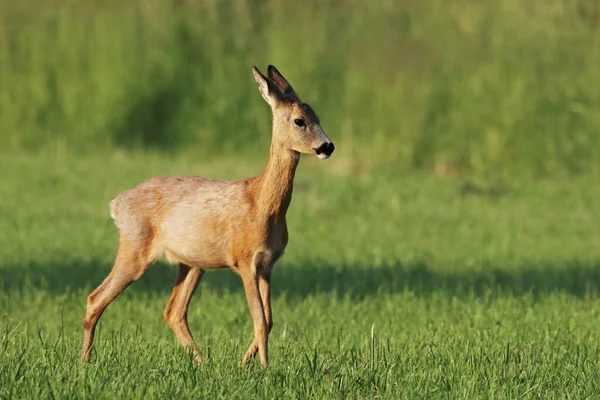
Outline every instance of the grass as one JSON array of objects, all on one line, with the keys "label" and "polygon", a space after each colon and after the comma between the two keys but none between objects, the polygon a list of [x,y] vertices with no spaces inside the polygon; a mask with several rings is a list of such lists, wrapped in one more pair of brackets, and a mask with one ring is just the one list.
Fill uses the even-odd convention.
[{"label": "grass", "polygon": [[400,174],[394,169],[381,169],[369,174],[349,174],[343,167],[343,156],[325,162],[303,157],[289,214],[290,246],[274,273],[273,302],[275,326],[270,338],[270,366],[263,370],[256,360],[245,370],[237,364],[251,340],[252,327],[239,278],[229,271],[208,272],[194,298],[189,311],[190,326],[207,360],[199,369],[192,364],[161,317],[177,273],[173,267],[160,262],[109,307],[100,323],[91,365],[79,363],[85,296],[108,274],[116,248],[116,230],[109,220],[107,202],[117,193],[154,174],[189,173],[229,179],[260,172],[261,164],[228,160],[205,162],[187,157],[112,152],[88,157],[12,155],[0,159],[3,176],[0,186],[0,398],[564,398],[594,398],[600,391],[599,294],[600,270],[600,186],[593,181],[507,182],[503,188],[484,182],[466,182]]},{"label": "grass", "polygon": [[275,64],[322,117],[323,125],[362,167],[380,164],[450,175],[470,173],[485,177],[600,175],[600,68],[600,4],[595,0],[559,0],[537,1],[505,0],[355,1],[351,2],[251,0],[114,1],[32,0],[25,2],[4,2],[0,15],[0,127],[1,153],[59,147],[73,153],[119,148],[177,151],[190,148],[206,157],[233,151],[253,153],[265,146],[269,139],[245,133],[267,130],[267,110],[259,100],[249,66]]}]

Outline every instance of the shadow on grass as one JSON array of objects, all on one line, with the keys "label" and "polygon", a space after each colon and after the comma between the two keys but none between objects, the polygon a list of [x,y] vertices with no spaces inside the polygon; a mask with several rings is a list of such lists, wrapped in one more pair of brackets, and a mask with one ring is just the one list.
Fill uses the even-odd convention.
[{"label": "shadow on grass", "polygon": [[[379,293],[410,292],[418,296],[427,296],[437,293],[444,293],[449,296],[470,297],[531,294],[535,296],[547,293],[561,292],[580,297],[590,293],[596,294],[600,286],[600,264],[573,261],[554,265],[524,265],[510,270],[485,265],[480,271],[443,271],[435,270],[420,262],[408,264],[397,263],[376,267],[357,265],[333,265],[313,263],[299,264],[280,263],[273,272],[273,296],[285,294],[288,299],[299,299],[320,293],[329,293],[339,296],[348,296],[358,299]],[[51,265],[0,265],[0,289],[12,291],[30,287],[43,289],[60,294],[82,289],[92,290],[107,276],[110,266],[99,263],[65,263],[57,262]],[[171,292],[176,276],[176,268],[159,263],[149,269],[147,275],[125,291],[130,292],[148,292],[167,295]],[[230,270],[208,271],[199,288],[209,288],[220,293],[243,290],[240,278]]]}]

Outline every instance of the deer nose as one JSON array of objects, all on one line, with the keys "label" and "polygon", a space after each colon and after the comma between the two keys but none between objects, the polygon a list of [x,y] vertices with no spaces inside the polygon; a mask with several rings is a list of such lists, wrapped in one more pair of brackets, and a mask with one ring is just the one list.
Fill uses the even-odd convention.
[{"label": "deer nose", "polygon": [[335,148],[334,144],[331,142],[330,142],[322,144],[319,148],[314,149],[317,155],[319,155],[323,154],[327,156],[329,156],[334,152]]}]

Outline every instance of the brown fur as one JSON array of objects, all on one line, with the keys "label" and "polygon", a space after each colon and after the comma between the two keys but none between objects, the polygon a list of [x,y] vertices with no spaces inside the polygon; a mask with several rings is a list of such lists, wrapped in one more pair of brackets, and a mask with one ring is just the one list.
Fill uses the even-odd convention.
[{"label": "brown fur", "polygon": [[[270,301],[270,281],[272,268],[283,253],[288,241],[286,215],[292,196],[294,174],[299,161],[299,153],[318,154],[317,148],[330,141],[321,128],[318,118],[310,106],[301,102],[292,87],[274,67],[269,66],[267,78],[253,66],[253,73],[263,98],[271,105],[273,113],[273,135],[268,162],[262,174],[258,177],[229,182],[190,176],[155,177],[123,192],[110,203],[111,215],[120,232],[119,248],[111,273],[88,297],[86,314],[83,320],[84,334],[82,357],[89,362],[96,324],[107,306],[129,285],[142,277],[153,262],[162,256],[179,265],[178,277],[163,316],[183,346],[190,349],[198,362],[202,362],[202,355],[193,339],[187,323],[187,311],[191,297],[206,269],[231,268],[241,275],[254,325],[254,340],[242,360],[244,364],[258,352],[261,364],[265,367],[268,357],[268,335],[273,325]],[[306,124],[300,128],[295,121],[301,118]]]}]

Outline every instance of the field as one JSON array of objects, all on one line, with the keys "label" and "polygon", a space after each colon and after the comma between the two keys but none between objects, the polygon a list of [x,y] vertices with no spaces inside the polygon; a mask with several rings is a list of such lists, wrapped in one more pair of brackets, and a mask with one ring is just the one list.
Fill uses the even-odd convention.
[{"label": "field", "polygon": [[190,304],[190,326],[207,360],[200,368],[192,364],[161,317],[176,275],[175,267],[159,263],[110,306],[100,322],[91,365],[79,363],[85,297],[108,274],[116,248],[116,230],[109,219],[107,202],[120,191],[156,174],[187,173],[230,179],[261,171],[260,162],[204,161],[153,154],[114,152],[85,158],[52,154],[7,156],[0,160],[0,227],[0,398],[466,398],[594,398],[600,392],[599,293],[600,225],[600,185],[588,180],[492,184],[474,181],[441,179],[383,169],[367,174],[350,174],[340,167],[343,157],[322,161],[303,157],[289,216],[291,241],[287,253],[274,271],[274,327],[270,341],[270,366],[263,370],[256,359],[246,370],[237,365],[251,339],[252,327],[239,277],[227,270],[208,273]]},{"label": "field", "polygon": [[[371,1],[305,0],[130,0],[27,0],[0,4],[0,398],[298,398],[494,398],[600,398],[600,62],[600,3],[596,0],[375,0]],[[253,329],[240,278],[230,271],[207,272],[192,301],[189,313],[190,326],[207,362],[195,367],[161,317],[176,278],[176,268],[161,261],[116,300],[100,320],[91,365],[79,362],[86,297],[109,273],[117,247],[117,231],[109,217],[108,202],[123,190],[155,175],[188,174],[231,180],[262,172],[270,139],[269,111],[256,89],[249,67],[256,65],[264,72],[268,64],[275,64],[304,100],[313,106],[337,149],[329,161],[303,156],[295,182],[294,197],[288,216],[290,243],[273,276],[274,327],[270,340],[268,369],[261,368],[256,360],[245,370],[237,365],[252,339]]]}]

